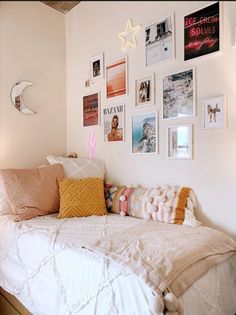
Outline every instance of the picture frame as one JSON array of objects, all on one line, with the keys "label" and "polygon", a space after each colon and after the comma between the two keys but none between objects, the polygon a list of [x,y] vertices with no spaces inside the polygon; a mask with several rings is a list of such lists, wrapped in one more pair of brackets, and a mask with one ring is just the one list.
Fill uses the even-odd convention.
[{"label": "picture frame", "polygon": [[155,90],[154,73],[152,73],[144,76],[135,80],[135,108],[139,108],[145,106],[149,106],[154,105],[155,101]]},{"label": "picture frame", "polygon": [[100,92],[92,92],[94,93],[84,95],[83,98],[83,127],[98,125],[100,125]]},{"label": "picture frame", "polygon": [[123,104],[116,104],[118,105],[113,105],[108,107],[104,107],[103,110],[103,114],[104,134],[104,142],[124,142],[125,138],[125,105]]},{"label": "picture frame", "polygon": [[120,58],[110,62],[106,65],[106,96],[107,98],[111,98],[121,96],[126,96],[128,93],[128,84],[127,75],[128,77],[127,71],[128,67],[127,66],[127,56],[124,56]]},{"label": "picture frame", "polygon": [[219,1],[214,3],[206,6],[185,16],[184,17],[184,62],[198,57],[205,56],[209,54],[219,52],[221,49],[222,25],[222,5]]},{"label": "picture frame", "polygon": [[159,154],[159,142],[158,127],[159,129],[158,122],[158,111],[153,111],[151,112],[143,112],[138,114],[134,114],[131,118],[132,134],[131,132],[132,140],[132,145],[131,154]]},{"label": "picture frame", "polygon": [[167,152],[167,157],[171,159],[192,159],[193,157],[193,128],[192,124],[186,124],[188,125],[183,125],[171,126],[167,128],[168,145]]},{"label": "picture frame", "polygon": [[104,78],[104,53],[100,53],[90,58],[90,81],[91,83],[95,83],[95,82],[100,80],[100,79]]},{"label": "picture frame", "polygon": [[196,103],[195,78],[195,68],[190,68],[163,76],[163,84],[162,115],[162,119],[165,120],[170,119],[174,119],[187,118],[196,116]]},{"label": "picture frame", "polygon": [[224,128],[226,125],[226,97],[222,95],[220,96],[213,97],[209,98],[206,98],[202,99],[202,128],[205,129],[213,129]]},{"label": "picture frame", "polygon": [[175,59],[175,26],[174,13],[172,13],[166,16],[151,24],[145,27],[145,63],[146,67]]}]

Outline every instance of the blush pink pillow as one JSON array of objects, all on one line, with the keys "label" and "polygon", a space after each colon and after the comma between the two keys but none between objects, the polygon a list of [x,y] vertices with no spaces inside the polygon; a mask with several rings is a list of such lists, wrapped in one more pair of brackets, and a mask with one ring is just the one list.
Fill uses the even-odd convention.
[{"label": "blush pink pillow", "polygon": [[4,169],[0,170],[0,173],[5,191],[11,208],[13,213],[13,219],[16,221],[27,220],[35,217],[58,212],[59,208],[59,197],[58,180],[63,179],[63,168],[61,164],[56,164],[52,165],[47,165],[32,169]]}]

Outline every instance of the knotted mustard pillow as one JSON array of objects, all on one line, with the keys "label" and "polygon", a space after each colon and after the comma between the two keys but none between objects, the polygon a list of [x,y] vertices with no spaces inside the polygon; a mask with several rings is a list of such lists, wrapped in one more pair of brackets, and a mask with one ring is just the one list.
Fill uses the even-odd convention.
[{"label": "knotted mustard pillow", "polygon": [[99,216],[107,214],[104,195],[104,191],[103,180],[100,178],[96,178],[76,179],[68,178],[60,181],[59,182],[60,206],[58,218],[84,217],[86,216],[97,215]]}]

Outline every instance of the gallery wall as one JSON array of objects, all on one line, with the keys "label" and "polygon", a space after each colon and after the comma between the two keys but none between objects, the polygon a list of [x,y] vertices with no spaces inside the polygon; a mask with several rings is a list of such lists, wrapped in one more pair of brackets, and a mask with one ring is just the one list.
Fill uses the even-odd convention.
[{"label": "gallery wall", "polygon": [[[17,168],[26,167],[34,167],[46,163],[46,156],[50,154],[64,154],[66,149],[66,79],[65,56],[65,23],[63,14],[38,1],[1,1],[0,6],[0,108],[0,162],[2,168],[13,167]],[[26,105],[38,113],[35,115],[24,115],[17,111],[11,103],[10,94],[12,86],[17,82],[22,80],[32,81],[33,85],[25,89],[23,99]]]},{"label": "gallery wall", "polygon": [[[131,2],[119,1],[109,2],[82,2],[66,15],[66,51],[67,73],[67,152],[75,151],[81,156],[88,156],[87,143],[89,132],[94,130],[96,139],[95,157],[103,159],[106,165],[107,178],[117,184],[129,184],[153,187],[158,184],[180,185],[192,187],[198,198],[200,205],[197,216],[203,223],[216,227],[236,237],[235,203],[236,151],[236,109],[235,105],[236,93],[236,49],[233,45],[234,29],[236,22],[236,2],[223,2],[223,23],[222,52],[184,61],[184,39],[183,22],[184,16],[213,2],[198,1],[180,2],[149,1]],[[148,110],[157,110],[159,114],[159,154],[131,154],[131,116],[138,112],[134,105],[135,99],[135,79],[150,73],[155,73],[155,86],[156,92],[155,105]],[[196,96],[197,108],[196,117],[168,120],[161,120],[162,100],[162,76],[171,73],[187,69],[195,66],[196,76]],[[83,96],[97,91],[101,91],[101,108],[125,103],[125,142],[104,142],[103,117],[101,117],[101,125],[87,127],[83,127]],[[175,13],[176,47],[176,59],[172,61],[145,67],[145,49],[144,28],[149,25],[171,14]],[[124,55],[128,57],[128,96],[107,99],[105,91],[105,78],[87,87],[84,82],[89,78],[89,63],[91,57],[104,51],[105,64]],[[187,160],[167,159],[167,127],[182,124],[193,124],[193,159]],[[202,118],[201,99],[214,96],[225,95],[227,100],[227,128],[207,130],[202,128]],[[128,18],[132,20],[133,25],[141,24],[141,28],[136,37],[137,41],[137,46],[121,53],[121,41],[117,34],[124,31]]]}]

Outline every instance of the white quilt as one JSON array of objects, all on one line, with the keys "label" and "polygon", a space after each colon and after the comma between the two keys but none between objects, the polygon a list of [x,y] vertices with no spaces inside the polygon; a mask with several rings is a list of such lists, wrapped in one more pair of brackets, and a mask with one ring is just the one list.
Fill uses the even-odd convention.
[{"label": "white quilt", "polygon": [[[55,215],[47,216],[19,223],[12,222],[8,215],[1,215],[0,220],[0,286],[18,298],[33,314],[48,315],[70,315],[74,314],[89,315],[95,314],[100,315],[148,315],[155,314],[153,307],[154,296],[152,292],[143,281],[120,266],[105,259],[81,247],[88,242],[92,242],[101,237],[140,223],[140,219],[110,215],[102,217],[73,218],[73,219],[58,220]],[[236,311],[236,254],[231,259],[211,269],[180,297],[182,308],[181,314],[188,315],[197,315],[201,314],[214,315],[233,315]]]}]

